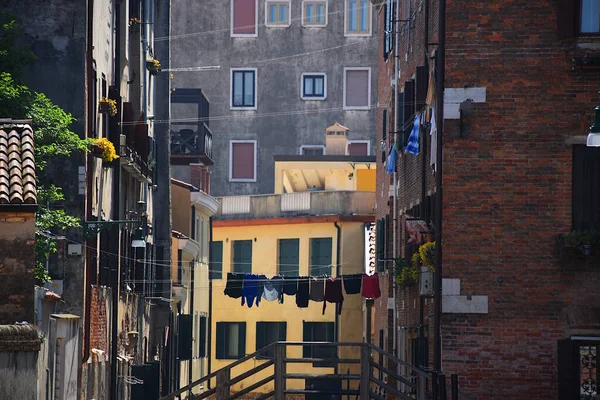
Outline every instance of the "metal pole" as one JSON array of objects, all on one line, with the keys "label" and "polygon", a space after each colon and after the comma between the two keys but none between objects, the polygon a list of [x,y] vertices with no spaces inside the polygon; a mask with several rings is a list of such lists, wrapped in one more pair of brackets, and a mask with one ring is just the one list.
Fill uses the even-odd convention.
[{"label": "metal pole", "polygon": [[446,378],[444,374],[440,374],[442,375],[439,375],[439,400],[445,400],[447,399],[446,386]]},{"label": "metal pole", "polygon": [[459,397],[458,392],[458,377],[456,374],[452,374],[451,377],[451,396],[452,400],[458,400]]},{"label": "metal pole", "polygon": [[436,58],[437,65],[436,100],[437,136],[436,169],[436,191],[435,214],[435,252],[434,297],[435,302],[434,306],[434,370],[438,372],[442,371],[442,359],[441,355],[442,347],[441,339],[442,283],[443,272],[442,261],[442,203],[443,199],[442,188],[443,181],[442,179],[443,167],[442,152],[444,125],[444,115],[443,111],[444,99],[445,59],[446,4],[446,0],[440,0],[439,7],[439,43]]}]

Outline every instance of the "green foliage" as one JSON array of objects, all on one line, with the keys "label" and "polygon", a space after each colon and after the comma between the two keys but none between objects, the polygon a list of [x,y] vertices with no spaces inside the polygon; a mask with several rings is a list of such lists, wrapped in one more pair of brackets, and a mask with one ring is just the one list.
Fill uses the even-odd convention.
[{"label": "green foliage", "polygon": [[580,247],[584,245],[595,245],[597,241],[596,231],[592,229],[588,230],[577,230],[564,234],[563,236],[565,243],[569,244],[575,247]]},{"label": "green foliage", "polygon": [[30,64],[35,61],[36,57],[28,46],[22,45],[23,37],[22,29],[13,16],[5,12],[0,12],[0,71],[7,72],[13,75],[16,79],[20,79],[23,72],[23,66]]}]

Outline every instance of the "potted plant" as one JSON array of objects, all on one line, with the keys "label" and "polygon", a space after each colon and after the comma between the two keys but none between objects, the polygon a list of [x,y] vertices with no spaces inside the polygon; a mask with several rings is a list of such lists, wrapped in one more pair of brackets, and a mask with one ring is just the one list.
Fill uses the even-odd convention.
[{"label": "potted plant", "polygon": [[116,100],[111,99],[104,97],[102,97],[99,102],[99,112],[108,114],[111,116],[115,116],[117,113]]},{"label": "potted plant", "polygon": [[563,235],[563,239],[565,244],[570,245],[578,249],[583,255],[588,256],[592,254],[592,251],[597,242],[596,230],[592,229],[587,230],[575,230],[571,232],[567,233]]},{"label": "potted plant", "polygon": [[159,72],[160,66],[161,65],[159,60],[155,58],[151,58],[153,59],[148,59],[146,62],[146,67],[150,73],[151,75],[155,75]]},{"label": "potted plant", "polygon": [[104,163],[109,163],[113,161],[119,157],[116,152],[115,148],[111,141],[106,138],[99,138],[92,141],[91,151],[94,156],[102,159]]}]

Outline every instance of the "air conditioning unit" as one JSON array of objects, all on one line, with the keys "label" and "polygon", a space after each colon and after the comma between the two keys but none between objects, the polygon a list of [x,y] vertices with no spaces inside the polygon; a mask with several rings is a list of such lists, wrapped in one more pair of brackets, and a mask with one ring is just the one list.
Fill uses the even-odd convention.
[{"label": "air conditioning unit", "polygon": [[433,272],[427,267],[421,267],[421,271],[419,277],[420,296],[428,296],[433,294]]},{"label": "air conditioning unit", "polygon": [[82,253],[82,245],[80,244],[68,244],[67,247],[67,254],[70,256],[80,256]]},{"label": "air conditioning unit", "polygon": [[120,137],[120,150],[119,155],[123,157],[127,156],[127,150],[126,139],[126,135],[121,134]]}]

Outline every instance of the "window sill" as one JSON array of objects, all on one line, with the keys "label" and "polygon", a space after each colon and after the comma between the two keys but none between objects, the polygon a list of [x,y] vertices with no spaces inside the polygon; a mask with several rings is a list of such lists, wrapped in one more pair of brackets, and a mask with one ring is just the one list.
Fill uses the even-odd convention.
[{"label": "window sill", "polygon": [[230,37],[235,38],[254,38],[258,37],[258,33],[252,34],[236,34],[232,33],[231,32]]},{"label": "window sill", "polygon": [[236,182],[241,183],[255,183],[258,181],[255,179],[237,179],[231,178],[230,177],[229,182],[236,183]]},{"label": "window sill", "polygon": [[370,105],[368,106],[344,106],[343,109],[345,111],[368,111],[371,109]]},{"label": "window sill", "polygon": [[343,35],[346,37],[370,37],[372,36],[371,32],[365,33],[349,33],[347,32]]},{"label": "window sill", "polygon": [[251,107],[234,106],[230,106],[230,110],[233,111],[257,111],[257,106]]},{"label": "window sill", "polygon": [[327,99],[327,97],[326,96],[320,97],[311,97],[301,96],[301,99],[305,101],[323,101]]},{"label": "window sill", "polygon": [[327,24],[304,24],[303,22],[302,27],[307,28],[323,28],[327,26]]},{"label": "window sill", "polygon": [[264,25],[268,28],[286,28],[290,27],[291,24],[287,23],[288,24],[266,24]]}]

